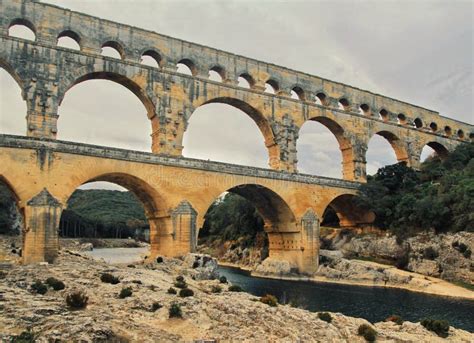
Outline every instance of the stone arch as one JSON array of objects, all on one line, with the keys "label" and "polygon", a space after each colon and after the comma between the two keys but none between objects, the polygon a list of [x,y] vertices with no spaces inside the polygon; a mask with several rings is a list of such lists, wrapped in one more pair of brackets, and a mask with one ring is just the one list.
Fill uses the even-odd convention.
[{"label": "stone arch", "polygon": [[256,83],[256,80],[249,72],[245,71],[241,71],[243,72],[238,73],[238,78],[242,78],[243,79],[249,84],[249,88],[252,89],[254,88]]},{"label": "stone arch", "polygon": [[326,127],[334,136],[338,142],[342,157],[342,174],[344,179],[350,180],[354,180],[354,162],[355,158],[353,149],[351,141],[345,134],[344,128],[340,125],[333,119],[323,116],[316,116],[309,118],[309,121],[314,121],[319,123]]},{"label": "stone arch", "polygon": [[[449,153],[449,150],[442,144],[438,142],[434,141],[431,141],[427,143],[423,146],[428,146],[435,151],[436,155],[442,160],[446,159]],[[423,151],[423,148],[422,148],[420,152],[419,159],[421,162],[421,155]]]},{"label": "stone arch", "polygon": [[224,82],[225,81],[227,77],[226,73],[226,69],[222,66],[219,64],[211,64],[209,68],[209,71],[213,71],[217,73],[221,78],[222,81],[220,82]]},{"label": "stone arch", "polygon": [[106,40],[101,46],[101,48],[105,48],[107,47],[112,48],[118,52],[121,60],[125,59],[125,51],[124,44],[115,40]]},{"label": "stone arch", "polygon": [[68,29],[64,30],[58,34],[57,38],[58,42],[60,38],[67,37],[71,39],[76,42],[79,47],[79,51],[81,48],[81,39],[80,35],[76,32],[72,30]]},{"label": "stone arch", "polygon": [[25,86],[25,82],[21,77],[19,74],[8,61],[8,59],[3,57],[4,56],[0,56],[0,68],[4,69],[16,82],[21,89],[22,97],[25,101],[25,95],[24,90]]},{"label": "stone arch", "polygon": [[147,56],[153,59],[156,63],[158,67],[161,67],[162,66],[163,58],[162,56],[156,49],[152,48],[145,48],[140,54],[140,59],[141,59],[146,56]]},{"label": "stone arch", "polygon": [[37,31],[35,26],[32,22],[31,20],[24,18],[16,18],[12,20],[11,20],[7,28],[7,32],[12,26],[19,25],[24,26],[31,30],[34,34],[34,39],[32,40],[36,41],[37,37]]},{"label": "stone arch", "polygon": [[24,227],[25,219],[25,211],[20,198],[17,191],[13,185],[8,180],[4,175],[0,175],[0,188],[3,184],[7,191],[11,196],[14,202],[17,211],[21,219],[20,227],[18,232],[21,237],[24,234],[25,226]]},{"label": "stone arch", "polygon": [[351,194],[343,194],[335,197],[326,205],[323,216],[322,225],[326,225],[327,216],[329,211],[333,211],[337,216],[339,224],[339,227],[354,227],[368,225],[374,222],[375,218],[375,214],[357,203],[357,195]]},{"label": "stone arch", "polygon": [[398,162],[405,162],[409,164],[409,157],[406,145],[405,144],[396,134],[390,131],[384,130],[380,130],[382,131],[378,131],[374,134],[369,137],[369,141],[375,134],[380,136],[386,139],[390,144],[395,153],[396,159],[397,157]]},{"label": "stone arch", "polygon": [[[194,110],[200,106],[208,104],[217,103],[226,104],[231,106],[240,110],[249,116],[255,123],[259,129],[264,139],[264,143],[268,150],[270,165],[279,157],[279,148],[275,141],[275,137],[270,123],[260,110],[254,107],[248,103],[239,99],[231,97],[216,97],[199,104],[195,106]],[[191,113],[187,119],[188,121],[192,115]]]},{"label": "stone arch", "polygon": [[192,76],[196,76],[198,72],[198,68],[197,65],[192,59],[188,58],[182,58],[177,62],[177,66],[178,64],[182,64],[189,68],[189,69],[191,72]]}]

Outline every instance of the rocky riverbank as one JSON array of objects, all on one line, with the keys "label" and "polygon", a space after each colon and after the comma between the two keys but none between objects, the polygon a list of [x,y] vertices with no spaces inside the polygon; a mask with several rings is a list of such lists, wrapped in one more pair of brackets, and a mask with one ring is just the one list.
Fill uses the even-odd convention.
[{"label": "rocky riverbank", "polygon": [[[184,259],[166,259],[144,264],[136,264],[127,266],[109,265],[70,251],[62,250],[57,263],[25,266],[14,264],[2,273],[0,281],[0,306],[2,313],[0,317],[0,341],[10,341],[13,337],[30,332],[40,342],[59,341],[74,341],[97,342],[102,341],[139,342],[211,340],[228,341],[310,341],[333,342],[365,342],[364,338],[357,333],[360,325],[365,324],[377,331],[377,341],[418,342],[441,342],[446,341],[417,323],[405,322],[400,325],[393,322],[370,323],[365,320],[332,313],[330,323],[319,318],[318,314],[286,305],[272,307],[259,301],[259,298],[243,292],[232,292],[228,285],[213,278],[216,264],[215,260],[201,255],[189,255]],[[52,276],[65,284],[64,289],[55,290],[48,286],[44,295],[31,287],[36,280],[44,281]],[[66,302],[67,295],[77,291],[83,292],[89,298],[85,309],[71,309]],[[474,334],[450,327],[446,340],[454,342],[473,342]],[[185,298],[169,293],[170,286],[178,290],[176,279],[180,275],[194,295]],[[103,283],[100,277],[106,272],[117,278],[118,283]],[[177,307],[172,304],[178,304],[182,314],[181,318],[170,318],[170,310]],[[118,295],[123,288],[130,288],[130,296],[122,298]]]}]

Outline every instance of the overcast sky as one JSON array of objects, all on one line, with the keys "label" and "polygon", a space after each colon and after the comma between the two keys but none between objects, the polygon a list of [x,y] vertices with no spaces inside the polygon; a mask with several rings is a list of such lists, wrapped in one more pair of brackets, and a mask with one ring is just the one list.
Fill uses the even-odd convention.
[{"label": "overcast sky", "polygon": [[[473,1],[261,1],[222,1],[92,0],[47,0],[53,4],[224,50],[292,68],[366,89],[438,111],[443,115],[471,123],[473,119]],[[151,130],[142,103],[126,88],[108,81],[88,81],[73,87],[68,93],[59,111],[58,138],[149,151]],[[185,156],[267,167],[267,152],[261,135],[255,124],[243,113],[226,105],[212,104],[198,109],[191,118],[184,142]],[[336,140],[328,130],[316,123],[307,123],[301,130],[298,145],[299,171],[335,177],[341,177],[341,159]],[[0,70],[0,132],[23,134],[26,128],[24,117],[26,109],[19,96],[19,89],[6,71]],[[370,144],[367,158],[369,174],[382,165],[395,162],[393,151],[382,138],[374,138]]]}]

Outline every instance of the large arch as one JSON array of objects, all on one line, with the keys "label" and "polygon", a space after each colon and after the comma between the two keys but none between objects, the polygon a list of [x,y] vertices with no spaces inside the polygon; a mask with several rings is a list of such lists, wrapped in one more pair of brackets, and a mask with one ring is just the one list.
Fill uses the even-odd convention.
[{"label": "large arch", "polygon": [[24,84],[19,74],[2,58],[0,58],[0,79],[2,91],[0,95],[0,133],[25,135],[27,130],[27,123],[25,118],[27,113],[27,104],[25,100],[24,89]]},{"label": "large arch", "polygon": [[[375,134],[380,136],[384,138],[389,142],[393,149],[397,158],[398,162],[408,162],[409,158],[405,143],[394,133],[390,131],[383,130],[375,133]],[[370,140],[373,136],[373,135],[369,138]]]},{"label": "large arch", "polygon": [[[274,133],[270,124],[261,111],[244,101],[230,97],[217,97],[206,101],[197,105],[195,109],[208,104],[224,104],[229,105],[243,112],[254,121],[263,137],[264,143],[268,151],[268,158],[270,167],[279,159],[279,148],[275,141]],[[188,121],[190,120],[193,114],[188,117]]]},{"label": "large arch", "polygon": [[11,183],[2,175],[0,175],[0,234],[10,236],[13,249],[11,251],[12,255],[6,258],[19,259],[21,255],[20,250],[15,248],[21,248],[23,243],[25,227],[25,211],[20,205],[20,199],[17,192]]},{"label": "large arch", "polygon": [[377,172],[377,170],[387,165],[394,164],[398,162],[404,162],[410,165],[410,159],[408,154],[406,142],[400,139],[396,133],[386,130],[379,130],[381,131],[376,131],[368,137],[367,146],[367,150],[365,151],[365,155],[367,174],[373,174]]},{"label": "large arch", "polygon": [[422,150],[421,150],[419,158],[420,162],[423,162],[424,159],[430,155],[429,151],[425,151],[428,146],[435,154],[437,158],[438,157],[442,160],[446,159],[449,153],[449,150],[442,144],[438,142],[434,141],[429,141],[431,142],[426,143]]},{"label": "large arch", "polygon": [[357,202],[357,195],[351,194],[342,194],[332,199],[325,208],[322,224],[324,226],[326,217],[331,212],[337,215],[339,227],[354,227],[368,225],[374,222],[375,218],[375,214],[362,206]]}]

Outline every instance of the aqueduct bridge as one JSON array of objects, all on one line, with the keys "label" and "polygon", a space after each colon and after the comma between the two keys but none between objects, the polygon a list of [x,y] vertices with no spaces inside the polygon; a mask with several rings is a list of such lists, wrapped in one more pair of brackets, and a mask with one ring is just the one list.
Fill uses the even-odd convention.
[{"label": "aqueduct bridge", "polygon": [[[24,262],[53,261],[58,252],[58,226],[62,210],[76,188],[91,181],[110,181],[123,186],[136,194],[143,204],[150,224],[152,255],[178,256],[193,250],[207,210],[214,200],[225,191],[236,192],[251,201],[263,217],[270,244],[270,257],[289,261],[302,272],[311,273],[317,268],[319,247],[319,221],[328,205],[334,209],[343,225],[351,226],[369,223],[374,215],[355,208],[351,200],[361,182],[366,181],[365,155],[370,138],[377,133],[389,141],[398,159],[415,168],[419,167],[421,150],[428,144],[442,157],[459,144],[473,140],[473,126],[441,116],[436,112],[377,94],[275,65],[50,5],[27,0],[2,0],[0,4],[0,65],[17,81],[27,105],[25,136],[0,135],[0,178],[13,192],[25,221],[23,255]],[[152,154],[56,140],[59,107],[67,91],[75,85],[91,79],[107,79],[127,87],[141,100],[147,111],[152,139]],[[209,103],[224,103],[238,108],[254,120],[261,132],[268,150],[269,170],[181,157],[183,136],[193,111],[200,106]],[[297,173],[296,146],[299,128],[308,120],[319,121],[337,137],[342,157],[343,180],[304,175]],[[35,33],[34,41],[9,36],[9,28],[15,25],[24,25]],[[80,48],[76,50],[57,46],[60,37],[73,38]],[[121,58],[101,56],[102,47],[115,48]],[[142,56],[151,56],[157,63],[156,68],[140,64]],[[177,63],[188,65],[192,75],[177,73]],[[208,79],[211,70],[220,74],[221,82]],[[266,83],[273,87],[275,94],[264,92]],[[238,78],[246,79],[248,87],[239,87]]]}]

